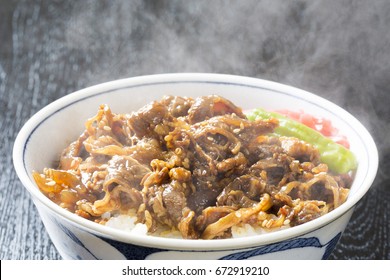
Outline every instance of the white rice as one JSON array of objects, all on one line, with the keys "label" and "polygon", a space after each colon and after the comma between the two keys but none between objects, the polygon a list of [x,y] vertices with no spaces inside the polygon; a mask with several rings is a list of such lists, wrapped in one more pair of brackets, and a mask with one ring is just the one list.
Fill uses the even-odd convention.
[{"label": "white rice", "polygon": [[232,226],[231,230],[232,234],[232,238],[238,238],[251,236],[265,234],[291,227],[289,226],[291,225],[285,225],[279,228],[275,228],[267,229],[261,226],[255,227],[251,225],[247,224],[242,224],[244,225],[239,224],[241,225],[236,225]]},{"label": "white rice", "polygon": [[109,218],[105,225],[110,227],[113,228],[123,230],[127,232],[130,232],[141,235],[146,235],[147,233],[147,228],[145,224],[140,223],[136,223],[136,218],[135,216],[125,215],[120,215]]},{"label": "white rice", "polygon": [[[146,225],[141,223],[136,223],[137,219],[135,215],[123,215],[125,214],[117,215],[112,217],[111,218],[109,214],[105,216],[108,220],[105,225],[113,228],[122,230],[133,233],[133,234],[146,235],[148,234]],[[289,227],[290,226],[284,226],[280,228],[276,229],[265,229],[261,227],[254,227],[248,224],[238,225],[233,226],[231,230],[232,234],[232,238],[239,238],[257,235],[263,234],[278,230]],[[181,233],[177,230],[173,230],[168,228],[163,228],[152,234],[161,237],[182,239]]]}]

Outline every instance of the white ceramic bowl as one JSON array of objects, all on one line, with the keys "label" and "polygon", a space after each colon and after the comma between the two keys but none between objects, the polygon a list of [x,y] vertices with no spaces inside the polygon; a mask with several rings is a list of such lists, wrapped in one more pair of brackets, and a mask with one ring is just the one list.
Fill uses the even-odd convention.
[{"label": "white ceramic bowl", "polygon": [[[246,77],[214,74],[197,74],[185,73],[144,76],[114,81],[87,88],[70,94],[50,104],[31,117],[18,134],[14,147],[13,158],[16,171],[25,188],[29,191],[52,241],[64,259],[246,259],[250,258],[267,259],[326,259],[338,241],[350,218],[356,204],[369,189],[376,175],[378,164],[378,154],[374,141],[363,125],[345,110],[318,96],[296,88],[268,81]],[[302,225],[267,234],[241,238],[218,240],[184,240],[133,234],[98,224],[80,217],[63,209],[51,201],[39,191],[31,175],[33,170],[39,171],[46,167],[53,167],[63,149],[83,131],[85,120],[96,114],[99,105],[106,102],[115,113],[126,113],[136,110],[153,100],[158,100],[164,95],[179,95],[195,97],[210,94],[216,94],[226,97],[245,110],[261,107],[267,109],[283,109],[300,110],[329,119],[349,139],[351,147],[359,163],[354,181],[347,201],[335,210],[319,218]]]}]

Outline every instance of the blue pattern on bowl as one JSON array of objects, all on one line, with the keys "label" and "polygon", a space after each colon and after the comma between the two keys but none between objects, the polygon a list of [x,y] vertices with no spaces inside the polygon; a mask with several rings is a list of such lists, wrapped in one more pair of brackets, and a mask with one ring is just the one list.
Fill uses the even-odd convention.
[{"label": "blue pattern on bowl", "polygon": [[61,235],[61,243],[55,243],[56,247],[61,251],[61,254],[64,258],[64,253],[66,258],[78,260],[82,260],[84,258],[80,255],[89,255],[91,259],[100,259],[88,249],[82,241],[78,238],[74,232],[68,228],[55,218],[52,216],[50,216],[50,221],[57,227],[62,231],[57,233]]},{"label": "blue pattern on bowl", "polygon": [[305,238],[297,238],[292,240],[275,243],[270,245],[264,246],[247,251],[231,254],[226,256],[220,259],[227,260],[238,260],[247,259],[255,256],[262,255],[288,250],[300,248],[311,247],[322,248],[326,246],[324,256],[323,254],[322,259],[328,259],[331,253],[341,236],[341,231],[327,243],[323,245],[320,243],[319,239],[315,237]]}]

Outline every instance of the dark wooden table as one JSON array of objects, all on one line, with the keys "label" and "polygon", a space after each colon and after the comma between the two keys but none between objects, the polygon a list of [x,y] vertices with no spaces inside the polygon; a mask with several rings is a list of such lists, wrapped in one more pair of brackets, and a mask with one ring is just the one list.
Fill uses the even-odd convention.
[{"label": "dark wooden table", "polygon": [[26,120],[47,104],[75,90],[110,80],[147,74],[174,72],[208,72],[244,75],[277,81],[305,89],[327,98],[348,110],[366,125],[376,141],[380,154],[379,171],[373,187],[359,203],[354,214],[331,259],[390,259],[390,88],[390,4],[385,1],[270,1],[133,1],[28,1],[0,0],[0,170],[0,259],[61,259],[46,233],[32,201],[15,174],[11,155],[15,137]]}]

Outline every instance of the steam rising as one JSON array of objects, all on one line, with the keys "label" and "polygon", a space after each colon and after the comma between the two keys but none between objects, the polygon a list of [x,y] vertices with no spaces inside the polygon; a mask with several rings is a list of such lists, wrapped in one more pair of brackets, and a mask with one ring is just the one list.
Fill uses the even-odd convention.
[{"label": "steam rising", "polygon": [[[244,75],[272,80],[302,88],[322,96],[345,108],[363,122],[374,136],[382,157],[389,159],[389,143],[390,133],[389,120],[382,118],[387,115],[390,99],[390,68],[390,6],[387,1],[275,1],[271,0],[255,1],[203,1],[117,1],[108,7],[94,1],[78,1],[65,29],[66,47],[83,54],[87,69],[83,76],[83,86],[120,78],[146,74],[174,72],[212,72]],[[96,21],[96,14],[104,8],[104,14],[99,13],[115,32],[101,33],[103,21]],[[106,53],[100,44],[101,40],[110,46],[111,52]],[[379,98],[383,102],[373,102]]]}]

